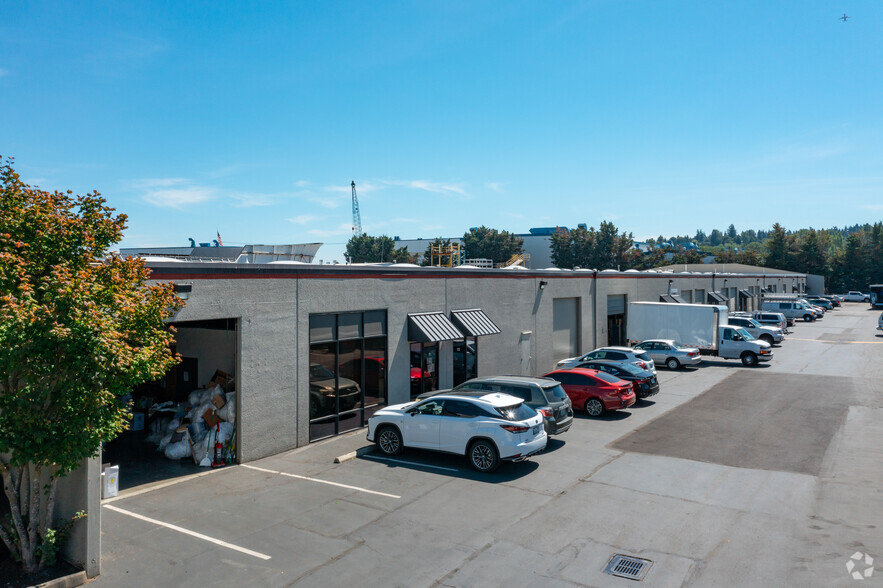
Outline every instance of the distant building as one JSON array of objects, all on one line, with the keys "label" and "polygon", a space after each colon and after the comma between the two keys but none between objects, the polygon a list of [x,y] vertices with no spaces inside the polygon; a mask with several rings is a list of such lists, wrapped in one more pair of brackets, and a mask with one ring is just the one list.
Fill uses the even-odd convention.
[{"label": "distant building", "polygon": [[275,245],[212,246],[207,243],[201,243],[187,247],[148,247],[122,248],[119,253],[123,256],[175,259],[185,261],[253,263],[289,262],[312,263],[318,250],[323,243]]}]

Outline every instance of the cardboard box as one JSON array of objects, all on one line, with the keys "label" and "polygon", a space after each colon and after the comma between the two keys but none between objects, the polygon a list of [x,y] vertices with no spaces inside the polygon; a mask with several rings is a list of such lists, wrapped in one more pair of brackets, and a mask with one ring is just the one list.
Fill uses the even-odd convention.
[{"label": "cardboard box", "polygon": [[223,395],[219,395],[212,396],[212,402],[216,409],[221,409],[226,405],[226,401]]},{"label": "cardboard box", "polygon": [[233,384],[233,377],[222,370],[217,370],[209,383],[209,387],[217,385],[224,391],[229,391],[234,389]]},{"label": "cardboard box", "polygon": [[205,421],[209,428],[213,428],[219,423],[225,421],[212,409],[207,409],[202,416],[203,420]]}]

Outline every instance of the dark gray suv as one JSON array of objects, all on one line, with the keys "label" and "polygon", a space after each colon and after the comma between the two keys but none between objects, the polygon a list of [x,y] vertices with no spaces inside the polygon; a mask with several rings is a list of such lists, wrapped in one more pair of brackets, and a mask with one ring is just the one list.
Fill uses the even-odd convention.
[{"label": "dark gray suv", "polygon": [[521,376],[493,376],[473,378],[450,390],[427,392],[416,397],[422,399],[438,394],[455,394],[475,397],[491,393],[502,393],[511,395],[524,400],[524,404],[534,409],[543,416],[544,428],[548,436],[564,433],[571,427],[573,420],[573,411],[571,401],[558,381],[552,379]]}]

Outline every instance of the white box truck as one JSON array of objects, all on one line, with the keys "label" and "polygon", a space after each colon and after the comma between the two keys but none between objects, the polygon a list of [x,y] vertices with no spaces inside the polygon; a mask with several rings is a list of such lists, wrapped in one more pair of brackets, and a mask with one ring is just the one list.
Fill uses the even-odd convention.
[{"label": "white box truck", "polygon": [[773,356],[771,345],[757,339],[740,327],[727,324],[729,310],[727,306],[646,302],[629,303],[629,312],[627,322],[627,331],[629,342],[633,344],[651,339],[661,339],[674,340],[689,346],[697,347],[702,354],[728,359],[740,359],[745,366],[755,366],[761,361],[770,361]]}]

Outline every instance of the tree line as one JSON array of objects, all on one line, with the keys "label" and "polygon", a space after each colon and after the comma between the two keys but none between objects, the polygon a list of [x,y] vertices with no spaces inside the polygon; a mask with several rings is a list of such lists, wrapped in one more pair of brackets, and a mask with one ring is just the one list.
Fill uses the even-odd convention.
[{"label": "tree line", "polygon": [[[719,263],[739,263],[823,276],[828,291],[865,290],[870,283],[883,283],[883,222],[846,227],[816,230],[812,228],[789,231],[776,222],[770,230],[737,230],[732,223],[725,230],[713,229],[710,234],[698,229],[694,235],[648,238],[646,252],[636,248],[633,233],[621,232],[612,222],[602,221],[598,228],[557,229],[550,240],[552,262],[559,268],[630,269],[644,270],[668,265],[700,263],[710,255]],[[347,245],[346,256],[349,263],[390,261],[430,265],[430,246],[450,245],[450,241],[438,238],[428,243],[425,253],[409,253],[406,247],[394,248],[395,241],[386,236],[374,237],[364,234],[353,237]],[[470,229],[463,235],[463,246],[466,259],[487,258],[498,264],[523,251],[523,240],[510,233],[482,226]]]}]

